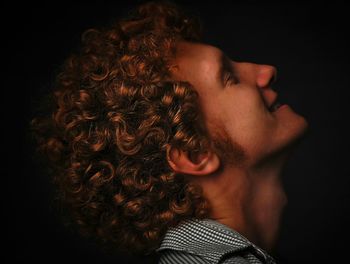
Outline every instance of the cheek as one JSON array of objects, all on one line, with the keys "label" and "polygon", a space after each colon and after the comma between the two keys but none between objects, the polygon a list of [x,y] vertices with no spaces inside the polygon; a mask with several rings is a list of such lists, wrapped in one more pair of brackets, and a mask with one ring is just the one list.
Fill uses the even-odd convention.
[{"label": "cheek", "polygon": [[219,114],[221,122],[223,123],[228,133],[234,141],[241,145],[247,152],[253,155],[255,153],[260,152],[260,148],[271,134],[271,130],[274,128],[274,123],[266,110],[266,108],[259,93],[252,91],[246,91],[242,92],[238,92],[224,98],[219,104],[221,111]]},{"label": "cheek", "polygon": [[262,96],[262,95],[257,88],[249,86],[243,85],[236,85],[238,86],[231,88],[233,89],[228,89],[228,93],[226,97],[230,99],[230,100],[234,100],[236,104],[240,105],[240,107],[245,108],[250,108],[255,109],[264,105],[264,100]]},{"label": "cheek", "polygon": [[227,120],[231,120],[238,129],[250,129],[255,126],[259,126],[259,125],[264,119],[264,115],[266,115],[265,106],[259,93],[251,89],[250,90],[236,90],[231,93],[225,97],[220,104],[225,108],[224,114]]},{"label": "cheek", "polygon": [[208,123],[217,123],[217,121],[224,125],[229,135],[230,135],[243,143],[249,141],[258,136],[256,132],[262,133],[267,125],[266,108],[258,91],[248,87],[228,87],[220,93],[220,92],[215,95],[207,96],[208,100],[204,103],[205,107],[206,119],[211,121]]}]

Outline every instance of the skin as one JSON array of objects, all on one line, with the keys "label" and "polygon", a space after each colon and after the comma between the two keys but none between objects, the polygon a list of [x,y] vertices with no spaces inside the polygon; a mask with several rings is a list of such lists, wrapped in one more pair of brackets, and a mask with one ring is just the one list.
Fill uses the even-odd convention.
[{"label": "skin", "polygon": [[277,240],[281,215],[287,202],[287,198],[281,183],[281,172],[296,142],[300,139],[307,129],[307,122],[303,117],[294,112],[290,106],[284,105],[274,112],[268,110],[277,97],[277,93],[271,88],[276,76],[276,70],[273,66],[242,62],[235,62],[226,57],[222,51],[215,47],[203,44],[182,41],[177,44],[177,54],[172,71],[174,80],[189,81],[199,94],[199,100],[205,123],[210,135],[220,134],[220,140],[226,140],[234,151],[239,148],[245,155],[238,160],[234,160],[234,153],[226,153],[225,158],[217,152],[214,146],[197,156],[193,157],[180,149],[169,147],[168,152],[168,162],[174,171],[185,174],[189,179],[202,187],[204,196],[211,205],[210,217],[236,230],[253,242],[268,251],[272,250]]}]

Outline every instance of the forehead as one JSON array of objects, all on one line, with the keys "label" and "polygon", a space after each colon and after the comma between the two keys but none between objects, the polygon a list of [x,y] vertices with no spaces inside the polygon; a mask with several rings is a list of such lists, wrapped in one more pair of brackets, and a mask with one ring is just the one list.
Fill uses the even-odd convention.
[{"label": "forehead", "polygon": [[191,80],[191,78],[193,82],[193,77],[200,75],[201,76],[208,76],[208,74],[212,75],[215,70],[220,64],[221,58],[223,54],[221,50],[216,47],[210,45],[199,43],[195,43],[182,41],[177,44],[176,58],[175,61],[175,76],[179,77],[183,80]]},{"label": "forehead", "polygon": [[194,58],[198,59],[203,58],[209,59],[221,56],[222,52],[221,50],[214,46],[212,46],[207,44],[190,42],[184,41],[180,41],[177,45],[177,59],[184,59],[187,57]]}]

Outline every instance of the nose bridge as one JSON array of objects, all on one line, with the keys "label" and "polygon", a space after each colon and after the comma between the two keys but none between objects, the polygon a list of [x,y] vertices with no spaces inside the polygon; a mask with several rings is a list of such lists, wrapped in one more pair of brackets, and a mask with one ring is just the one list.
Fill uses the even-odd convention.
[{"label": "nose bridge", "polygon": [[276,79],[277,77],[277,68],[271,65],[256,65],[257,69],[257,80],[256,78],[257,86],[259,86],[261,88],[269,87]]}]

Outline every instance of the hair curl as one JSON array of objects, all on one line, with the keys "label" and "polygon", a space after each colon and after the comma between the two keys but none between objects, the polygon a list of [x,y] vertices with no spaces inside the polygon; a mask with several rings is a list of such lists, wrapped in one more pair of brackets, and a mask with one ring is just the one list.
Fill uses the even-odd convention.
[{"label": "hair curl", "polygon": [[98,238],[101,241],[108,242],[120,249],[128,249],[138,253],[146,253],[151,252],[158,247],[168,227],[172,226],[189,217],[204,218],[208,212],[208,206],[199,188],[187,181],[183,175],[173,172],[166,159],[166,151],[168,146],[178,147],[191,153],[199,152],[207,146],[208,138],[205,129],[201,126],[197,95],[189,83],[172,81],[170,77],[169,63],[176,51],[176,40],[198,41],[200,36],[200,27],[197,20],[189,16],[172,4],[151,2],[140,6],[130,17],[120,20],[109,28],[99,30],[95,29],[87,30],[82,36],[81,48],[77,54],[70,56],[57,76],[52,97],[53,108],[48,117],[37,117],[32,119],[32,128],[36,137],[39,151],[49,158],[55,183],[58,187],[60,200],[68,211],[73,226],[83,234]]}]

